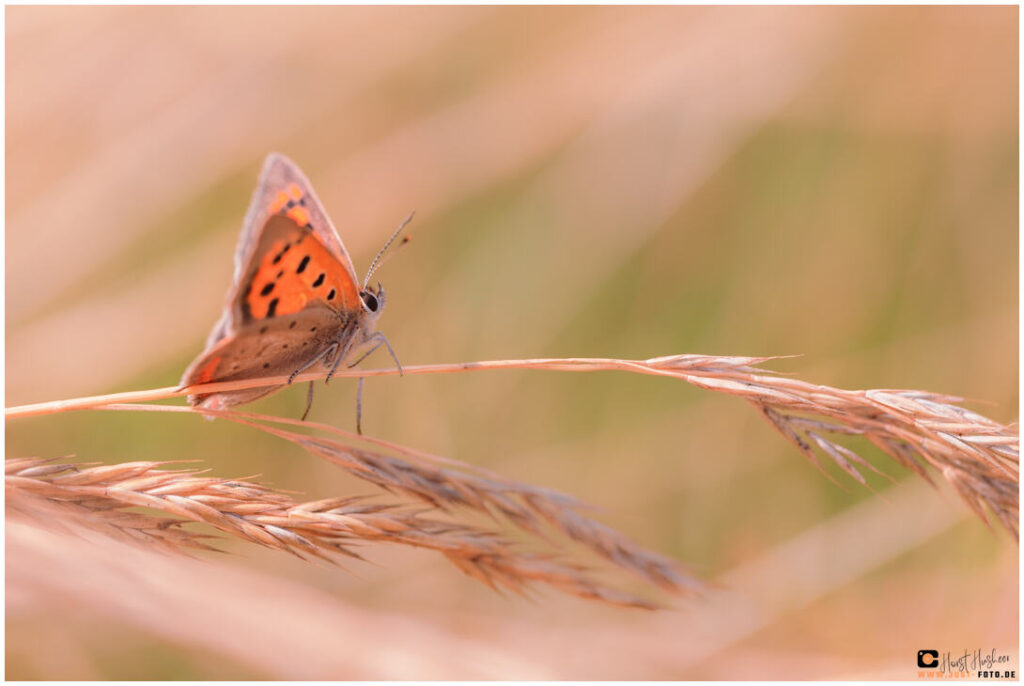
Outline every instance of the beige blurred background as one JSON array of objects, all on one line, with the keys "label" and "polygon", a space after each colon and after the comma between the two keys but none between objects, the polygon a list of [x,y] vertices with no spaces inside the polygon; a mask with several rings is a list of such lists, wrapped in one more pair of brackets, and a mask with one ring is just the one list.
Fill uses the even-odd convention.
[{"label": "beige blurred background", "polygon": [[[171,385],[201,348],[231,278],[231,253],[264,155],[284,151],[307,172],[361,272],[394,226],[415,209],[414,243],[378,273],[390,296],[381,324],[404,364],[547,356],[648,357],[676,353],[803,355],[773,365],[810,381],[851,388],[920,388],[977,399],[972,408],[1006,423],[1018,416],[1018,8],[112,8],[6,8],[6,405]],[[167,559],[135,578],[97,548],[8,529],[6,675],[15,679],[509,678],[746,679],[914,678],[916,650],[1018,649],[1018,548],[1004,531],[989,532],[946,488],[935,492],[872,452],[896,483],[872,480],[883,499],[840,476],[843,489],[826,480],[743,403],[666,380],[625,375],[503,372],[370,380],[363,403],[367,432],[497,470],[513,478],[563,490],[603,507],[602,520],[728,587],[724,594],[655,613],[624,611],[544,592],[533,602],[497,596],[429,553],[373,548],[351,574],[224,541],[236,555],[196,562]],[[314,497],[374,492],[290,445],[242,428],[185,416],[78,413],[8,423],[7,455],[75,456],[90,461],[201,459],[220,477],[261,474],[266,482]],[[354,382],[319,389],[311,418],[352,428]],[[305,394],[295,388],[252,408],[297,417]],[[607,579],[629,588],[633,580],[612,571]]]}]

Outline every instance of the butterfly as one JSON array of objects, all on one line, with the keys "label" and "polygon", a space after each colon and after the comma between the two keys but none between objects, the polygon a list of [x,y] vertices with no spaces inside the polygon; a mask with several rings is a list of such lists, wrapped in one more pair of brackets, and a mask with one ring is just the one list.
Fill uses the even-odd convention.
[{"label": "butterfly", "polygon": [[[404,221],[377,255],[360,287],[350,256],[306,177],[293,162],[281,154],[268,155],[245,218],[234,258],[235,270],[221,317],[212,329],[202,353],[189,365],[181,380],[182,388],[203,384],[289,375],[288,385],[302,371],[327,371],[327,382],[342,363],[362,349],[366,352],[348,366],[354,366],[384,344],[401,372],[401,365],[383,334],[375,326],[385,304],[385,289],[367,285],[382,256],[413,215]],[[248,403],[286,388],[286,384],[188,395],[188,403],[211,409],[223,409]],[[362,377],[357,398],[357,428],[361,434]],[[312,401],[313,385],[310,381],[305,418]]]}]

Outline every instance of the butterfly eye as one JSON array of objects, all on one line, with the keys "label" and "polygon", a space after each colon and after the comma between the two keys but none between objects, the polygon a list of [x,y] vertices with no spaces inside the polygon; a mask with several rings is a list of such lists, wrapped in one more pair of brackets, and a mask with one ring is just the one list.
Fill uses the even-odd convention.
[{"label": "butterfly eye", "polygon": [[378,312],[380,305],[377,297],[371,291],[361,291],[361,296],[364,306],[369,312],[374,313]]}]

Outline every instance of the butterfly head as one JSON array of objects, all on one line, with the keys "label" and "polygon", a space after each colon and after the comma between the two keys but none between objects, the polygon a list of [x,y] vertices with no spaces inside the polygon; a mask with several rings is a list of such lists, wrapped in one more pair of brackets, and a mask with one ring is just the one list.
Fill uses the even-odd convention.
[{"label": "butterfly head", "polygon": [[[414,214],[410,214],[393,233],[375,257],[368,270],[362,288],[359,293],[365,315],[375,320],[383,310],[385,303],[385,293],[382,285],[378,282],[376,289],[369,285],[369,281],[375,270],[383,264],[385,254],[399,234],[412,218]],[[398,246],[406,244],[410,240],[407,235]],[[396,250],[390,253],[389,257],[395,254]]]},{"label": "butterfly head", "polygon": [[361,300],[364,312],[370,317],[375,318],[381,314],[385,304],[385,292],[379,281],[375,290],[372,286],[362,288],[359,295]]}]

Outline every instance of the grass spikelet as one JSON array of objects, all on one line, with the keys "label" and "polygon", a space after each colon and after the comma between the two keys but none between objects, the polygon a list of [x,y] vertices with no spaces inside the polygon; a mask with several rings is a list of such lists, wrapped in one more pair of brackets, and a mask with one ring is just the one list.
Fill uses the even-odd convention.
[{"label": "grass spikelet", "polygon": [[[257,483],[203,476],[195,469],[166,470],[157,462],[136,462],[111,466],[74,464],[28,458],[6,461],[5,490],[9,515],[31,520],[38,525],[70,529],[80,525],[121,539],[171,550],[191,548],[213,550],[205,536],[182,526],[189,521],[207,524],[224,534],[306,559],[314,558],[334,563],[338,554],[361,559],[354,547],[361,542],[383,542],[433,550],[443,555],[460,570],[495,589],[525,593],[531,584],[543,584],[570,594],[624,606],[653,609],[651,602],[611,588],[591,578],[584,567],[560,561],[555,555],[520,551],[514,543],[494,532],[426,516],[421,509],[372,501],[357,497],[326,499],[303,503]],[[159,514],[132,512],[138,506]]]},{"label": "grass spikelet", "polygon": [[[580,513],[589,506],[566,494],[495,476],[477,474],[468,469],[419,464],[385,453],[358,448],[330,438],[309,436],[238,417],[233,412],[215,412],[218,416],[259,428],[296,444],[313,454],[386,490],[404,493],[441,509],[459,506],[507,520],[527,533],[542,535],[545,523],[608,560],[667,590],[678,593],[698,590],[702,585],[677,562],[643,549],[613,529]],[[266,421],[274,421],[273,417],[261,417]]]}]

